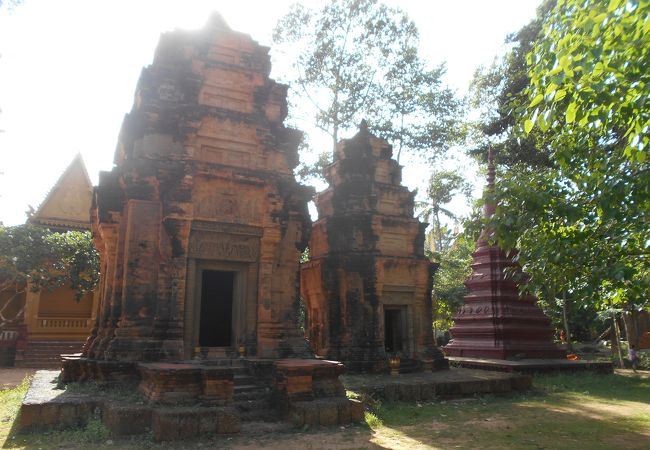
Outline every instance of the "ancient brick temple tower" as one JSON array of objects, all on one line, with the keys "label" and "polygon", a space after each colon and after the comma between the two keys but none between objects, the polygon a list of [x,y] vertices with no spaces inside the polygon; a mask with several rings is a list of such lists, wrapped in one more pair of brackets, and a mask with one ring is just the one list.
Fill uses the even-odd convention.
[{"label": "ancient brick temple tower", "polygon": [[363,122],[357,135],[338,144],[334,157],[334,161],[325,171],[330,187],[315,197],[320,219],[313,225],[310,243],[310,261],[301,265],[301,291],[307,305],[308,334],[317,354],[344,362],[351,371],[379,371],[385,369],[388,355],[400,354],[403,360],[434,368],[447,368],[447,361],[433,343],[432,324],[431,282],[435,267],[424,255],[424,233],[426,226],[413,217],[414,194],[401,184],[401,167],[392,157],[392,147],[385,141],[372,136]]},{"label": "ancient brick temple tower", "polygon": [[86,349],[86,355],[95,360],[152,361],[235,356],[239,354],[270,358],[311,356],[311,352],[297,326],[295,308],[298,296],[298,264],[300,252],[306,245],[311,223],[306,206],[314,191],[297,183],[293,175],[301,133],[282,125],[287,112],[286,87],[271,80],[268,48],[260,46],[247,35],[231,31],[220,16],[216,14],[201,32],[174,31],[162,35],[153,63],[142,71],[132,111],[125,116],[115,155],[115,169],[101,173],[93,207],[94,233],[102,264],[101,304],[98,325]]},{"label": "ancient brick temple tower", "polygon": [[[487,228],[481,234],[476,244],[476,249],[473,254],[472,273],[465,283],[469,291],[464,298],[464,304],[456,313],[454,317],[455,326],[450,329],[452,340],[444,349],[448,356],[476,357],[505,359],[513,357],[522,358],[564,358],[564,352],[556,347],[552,342],[553,332],[550,321],[536,304],[537,300],[534,296],[519,293],[517,278],[524,276],[520,271],[512,273],[506,272],[507,268],[518,268],[512,259],[513,254],[507,255],[499,246],[488,243],[492,234]],[[488,159],[488,175],[485,196],[484,217],[492,217],[496,209],[496,205],[493,199],[495,190],[495,170],[491,150]]]}]

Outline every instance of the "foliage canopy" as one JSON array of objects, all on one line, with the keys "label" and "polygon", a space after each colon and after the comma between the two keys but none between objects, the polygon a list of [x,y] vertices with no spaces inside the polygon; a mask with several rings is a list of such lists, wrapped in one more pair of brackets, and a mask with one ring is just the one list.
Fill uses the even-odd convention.
[{"label": "foliage canopy", "polygon": [[499,185],[500,204],[493,224],[506,248],[519,247],[524,269],[532,275],[532,286],[550,296],[563,291],[598,309],[640,306],[648,303],[646,294],[650,286],[650,169],[645,159],[648,137],[648,49],[640,44],[649,26],[648,2],[591,0],[584,1],[560,0],[550,13],[528,59],[530,66],[530,85],[523,91],[529,96],[525,104],[512,105],[523,129],[520,135],[514,127],[512,136],[525,138],[535,122],[540,138],[549,146],[549,165],[542,169],[533,165],[521,165],[502,175]]},{"label": "foliage canopy", "polygon": [[[40,227],[28,225],[0,227],[0,291],[13,293],[4,304],[0,305],[0,310],[5,310],[9,303],[15,300],[19,294],[28,288],[37,291],[41,289],[52,289],[62,286],[68,286],[75,291],[78,300],[86,293],[94,290],[99,280],[99,258],[93,244],[90,232],[71,231],[64,233],[56,233]],[[11,318],[3,318],[4,322]]]},{"label": "foliage canopy", "polygon": [[[650,2],[635,0],[559,0],[544,28],[542,38],[538,40],[533,51],[528,55],[531,82],[527,92],[531,101],[526,107],[528,116],[523,125],[526,132],[530,132],[536,124],[542,132],[551,131],[553,144],[561,149],[567,146],[566,136],[571,136],[570,145],[585,148],[593,146],[591,139],[596,134],[600,143],[608,143],[627,157],[642,163],[646,160],[650,136],[650,49],[648,42],[650,31]],[[560,152],[557,157],[562,161],[564,156]]]},{"label": "foliage canopy", "polygon": [[430,150],[444,151],[452,140],[456,129],[456,121],[461,105],[451,90],[443,86],[441,78],[445,71],[444,64],[430,69],[418,54],[419,36],[415,25],[402,10],[390,8],[376,0],[330,0],[318,9],[296,3],[287,15],[279,21],[274,33],[274,42],[279,45],[284,44],[293,52],[299,53],[295,59],[296,77],[290,81],[297,97],[310,104],[315,112],[316,125],[331,136],[334,147],[338,143],[340,131],[350,129],[365,119],[372,132],[388,140],[398,148],[398,158],[402,149],[425,155],[432,160],[435,154]]}]

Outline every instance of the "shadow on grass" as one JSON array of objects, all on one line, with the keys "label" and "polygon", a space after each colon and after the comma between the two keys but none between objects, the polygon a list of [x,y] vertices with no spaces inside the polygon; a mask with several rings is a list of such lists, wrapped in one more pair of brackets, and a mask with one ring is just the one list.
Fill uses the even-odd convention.
[{"label": "shadow on grass", "polygon": [[[513,405],[487,413],[471,415],[451,421],[435,420],[417,425],[403,425],[394,428],[400,433],[425,445],[437,447],[459,446],[463,448],[542,448],[564,449],[587,448],[591,449],[632,448],[647,448],[650,443],[650,436],[638,432],[641,423],[634,424],[620,416],[601,413],[597,418],[592,413],[584,414],[577,412],[563,412],[552,410],[542,405],[531,406],[525,405]],[[386,426],[391,427],[389,422]]]},{"label": "shadow on grass", "polygon": [[647,380],[609,375],[576,374],[572,375],[555,375],[536,378],[537,389],[529,393],[514,395],[507,397],[484,397],[471,400],[434,403],[417,406],[401,403],[384,403],[377,412],[379,421],[393,434],[405,436],[409,441],[436,448],[459,446],[463,448],[591,448],[650,448],[650,390]]},{"label": "shadow on grass", "polygon": [[636,401],[650,404],[650,379],[638,377],[609,374],[578,373],[572,374],[542,375],[534,377],[533,386],[549,393],[558,392],[570,392],[587,395],[609,401]]}]

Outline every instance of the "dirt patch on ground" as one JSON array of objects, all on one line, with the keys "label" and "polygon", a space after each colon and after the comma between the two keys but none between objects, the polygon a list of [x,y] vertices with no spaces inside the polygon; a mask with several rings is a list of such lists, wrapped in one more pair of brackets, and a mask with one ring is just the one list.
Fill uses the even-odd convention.
[{"label": "dirt patch on ground", "polygon": [[[606,419],[613,416],[626,417],[637,415],[641,412],[638,408],[630,408],[630,406],[624,403],[622,404],[583,403],[578,407],[570,407],[566,406],[551,408],[548,410],[558,412],[583,415],[593,419]],[[650,414],[650,406],[647,406],[645,413]],[[650,430],[648,430],[648,434],[650,435]]]},{"label": "dirt patch on ground", "polygon": [[[380,438],[373,431],[359,427],[340,430],[325,429],[315,430],[304,433],[279,434],[272,436],[257,437],[253,439],[248,439],[244,437],[236,437],[222,441],[225,446],[233,450],[253,450],[262,448],[269,449],[298,450],[324,450],[329,449],[336,450],[404,448],[400,445],[401,439],[397,436],[387,439],[394,442],[387,447],[373,441],[379,440],[384,441],[384,435]],[[196,448],[215,448],[215,442],[209,442],[204,447],[198,442]]]},{"label": "dirt patch on ground", "polygon": [[0,390],[11,389],[21,384],[26,376],[32,376],[36,371],[36,369],[28,368],[18,368],[12,367],[6,368],[0,367]]},{"label": "dirt patch on ground", "polygon": [[638,370],[635,372],[631,369],[615,369],[614,371],[616,375],[618,375],[630,377],[635,377],[645,379],[650,379],[650,370]]},{"label": "dirt patch on ground", "polygon": [[507,419],[500,415],[496,414],[489,417],[481,418],[468,421],[464,422],[464,426],[473,428],[478,429],[499,430],[507,428],[511,422],[511,421]]},{"label": "dirt patch on ground", "polygon": [[450,428],[450,425],[439,421],[433,420],[432,422],[416,425],[412,425],[400,427],[402,431],[409,433],[412,431],[419,431],[422,427],[426,427],[427,430],[437,432],[446,430]]}]

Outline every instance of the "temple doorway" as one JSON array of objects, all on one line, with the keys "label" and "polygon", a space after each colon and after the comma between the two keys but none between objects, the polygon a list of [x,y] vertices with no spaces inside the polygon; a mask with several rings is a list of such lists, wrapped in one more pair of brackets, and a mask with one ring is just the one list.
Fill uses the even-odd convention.
[{"label": "temple doorway", "polygon": [[229,347],[233,345],[233,303],[235,280],[235,271],[202,270],[201,278],[201,296],[199,342],[200,347]]},{"label": "temple doorway", "polygon": [[388,353],[402,352],[404,350],[403,345],[403,335],[404,337],[403,322],[404,317],[403,308],[397,307],[384,307],[384,331],[385,351]]}]

